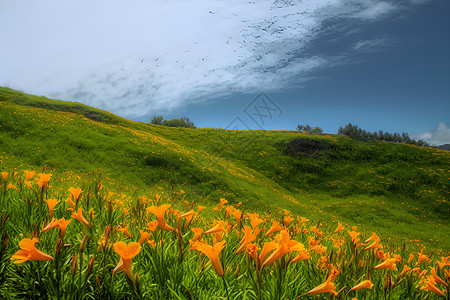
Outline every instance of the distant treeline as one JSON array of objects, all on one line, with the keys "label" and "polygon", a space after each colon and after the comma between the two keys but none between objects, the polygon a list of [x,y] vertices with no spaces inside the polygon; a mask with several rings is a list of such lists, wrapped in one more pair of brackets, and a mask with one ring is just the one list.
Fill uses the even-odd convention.
[{"label": "distant treeline", "polygon": [[388,132],[384,132],[381,130],[377,132],[369,132],[360,128],[356,125],[349,123],[342,127],[338,128],[338,134],[345,135],[349,136],[349,137],[361,140],[380,140],[399,143],[405,143],[415,145],[422,147],[431,147],[428,143],[421,139],[416,141],[416,140],[410,138],[408,134],[404,132],[400,134],[401,133],[395,133],[393,134]]},{"label": "distant treeline", "polygon": [[151,121],[152,124],[165,126],[172,127],[182,127],[195,129],[197,128],[193,122],[188,118],[186,117],[178,119],[164,120],[162,116],[154,116],[152,120]]}]

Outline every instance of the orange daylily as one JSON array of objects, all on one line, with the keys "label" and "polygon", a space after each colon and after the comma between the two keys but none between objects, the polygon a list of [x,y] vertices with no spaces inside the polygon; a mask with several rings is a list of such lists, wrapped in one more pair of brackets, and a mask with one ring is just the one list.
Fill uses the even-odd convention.
[{"label": "orange daylily", "polygon": [[222,250],[223,249],[226,242],[224,239],[223,241],[219,242],[216,243],[212,246],[208,244],[200,242],[195,243],[195,250],[199,251],[206,255],[210,260],[217,274],[221,277],[223,277],[224,272],[218,257],[219,254]]},{"label": "orange daylily", "polygon": [[227,207],[226,210],[226,214],[225,218],[228,218],[232,212],[233,211],[235,210],[234,206],[231,205]]},{"label": "orange daylily", "polygon": [[423,286],[419,289],[422,290],[427,290],[432,291],[432,292],[445,298],[446,297],[444,293],[438,288],[437,288],[435,284],[436,284],[435,279],[432,277],[434,276],[429,276],[428,275],[427,280],[424,281],[425,286]]},{"label": "orange daylily", "polygon": [[224,227],[226,225],[224,221],[220,220],[214,227],[204,232],[204,234],[209,234],[213,233],[224,232],[226,231]]},{"label": "orange daylily", "polygon": [[127,226],[123,227],[121,226],[117,228],[118,229],[116,230],[121,232],[126,236],[131,239],[132,237],[128,230],[128,223]]},{"label": "orange daylily", "polygon": [[374,267],[374,269],[384,269],[397,270],[396,265],[397,260],[394,258],[388,258],[382,263]]},{"label": "orange daylily", "polygon": [[383,247],[383,246],[379,244],[379,240],[375,240],[374,242],[365,248],[364,249],[364,250],[377,249],[382,249]]},{"label": "orange daylily", "polygon": [[202,210],[207,209],[205,208],[207,207],[203,206],[198,205],[197,208],[199,214]]},{"label": "orange daylily", "polygon": [[28,181],[32,179],[35,175],[36,173],[33,171],[24,170],[25,176],[25,180]]},{"label": "orange daylily", "polygon": [[351,288],[349,292],[351,291],[363,289],[373,289],[371,288],[375,285],[369,280],[364,280],[366,281],[363,281],[352,288]]},{"label": "orange daylily", "polygon": [[301,221],[298,216],[297,219],[297,220],[299,223],[300,224],[304,223],[309,221],[309,219],[304,218],[306,217],[301,217]]},{"label": "orange daylily", "polygon": [[311,258],[311,257],[308,252],[307,249],[304,248],[303,244],[301,244],[302,247],[298,250],[298,254],[292,259],[291,263],[294,263],[301,260],[306,260]]},{"label": "orange daylily", "polygon": [[353,230],[354,231],[347,231],[351,237],[352,239],[353,244],[357,245],[355,244],[357,244],[359,240],[358,235],[360,235],[360,233]]},{"label": "orange daylily", "polygon": [[79,208],[77,212],[73,212],[71,216],[72,217],[77,220],[83,224],[84,224],[89,227],[90,226],[87,220],[83,217],[82,212],[82,208]]},{"label": "orange daylily", "polygon": [[241,226],[242,212],[239,210],[237,209],[232,212],[231,213],[235,218],[237,221],[239,226]]},{"label": "orange daylily", "polygon": [[344,230],[344,228],[341,223],[338,223],[338,227],[336,229],[333,233],[334,234]]},{"label": "orange daylily", "polygon": [[29,260],[33,260],[48,261],[53,260],[53,257],[50,256],[42,252],[35,247],[36,242],[40,241],[39,240],[38,238],[28,239],[29,238],[24,238],[19,242],[19,246],[21,249],[17,251],[14,255],[12,255],[10,259],[13,260],[17,260],[13,262],[16,264],[22,263]]},{"label": "orange daylily", "polygon": [[265,221],[263,219],[259,218],[259,214],[255,213],[251,214],[252,213],[247,213],[247,215],[250,219],[250,222],[253,229],[254,229],[260,224]]},{"label": "orange daylily", "polygon": [[41,232],[43,233],[50,230],[50,229],[55,228],[55,227],[60,229],[61,230],[60,237],[63,238],[65,234],[66,229],[68,225],[72,220],[65,220],[65,218],[57,219],[53,218],[51,222],[45,227],[43,229]]},{"label": "orange daylily", "polygon": [[424,249],[422,249],[420,253],[418,255],[418,260],[417,264],[418,266],[421,262],[425,261],[429,261],[429,259],[427,255],[423,254]]},{"label": "orange daylily", "polygon": [[407,271],[411,270],[411,268],[409,266],[405,265],[404,265],[403,269],[400,275],[399,274],[400,277],[404,275]]},{"label": "orange daylily", "polygon": [[283,228],[280,226],[278,224],[275,220],[273,220],[273,224],[271,228],[269,230],[265,235],[266,237],[275,232],[282,230]]},{"label": "orange daylily", "polygon": [[191,209],[190,211],[180,215],[177,219],[177,221],[182,218],[186,218],[185,228],[187,228],[195,215],[199,214],[195,212]]},{"label": "orange daylily", "polygon": [[333,270],[324,283],[311,290],[305,294],[303,295],[312,295],[322,293],[332,293],[337,294],[335,291],[336,288],[333,282],[337,274],[336,274],[334,270]]},{"label": "orange daylily", "polygon": [[1,172],[0,174],[2,175],[3,181],[6,181],[6,179],[8,175],[8,173],[6,172]]},{"label": "orange daylily", "polygon": [[76,188],[70,187],[68,190],[70,194],[71,199],[76,203],[77,203],[82,192],[82,189],[80,188]]},{"label": "orange daylily", "polygon": [[220,202],[222,202],[216,206],[220,206],[222,209],[227,202],[228,204],[228,201],[226,199],[222,198],[220,198]]},{"label": "orange daylily", "polygon": [[[246,251],[249,256],[253,258],[258,262],[258,258],[257,251],[259,248],[256,244],[252,243],[246,245]],[[258,264],[259,266],[259,263]]]},{"label": "orange daylily", "polygon": [[256,235],[254,234],[253,233],[251,228],[247,226],[244,226],[244,231],[245,229],[244,236],[240,242],[240,247],[237,249],[236,254],[243,252],[246,248],[247,244],[251,243],[252,241],[256,239]]},{"label": "orange daylily", "polygon": [[191,230],[194,234],[194,236],[192,240],[194,242],[198,241],[200,238],[203,232],[203,230],[199,228],[191,228]]},{"label": "orange daylily", "polygon": [[37,183],[41,189],[44,189],[48,188],[48,183],[52,176],[52,174],[39,173],[38,176]]},{"label": "orange daylily", "polygon": [[147,223],[147,227],[148,225],[147,229],[153,232],[157,229],[158,225],[158,221],[154,220],[155,221],[151,221]]},{"label": "orange daylily", "polygon": [[280,234],[277,235],[277,240],[279,240],[277,248],[263,263],[262,266],[264,267],[271,264],[282,257],[285,254],[289,252],[296,251],[300,251],[303,246],[302,244],[294,240],[291,240],[289,234],[287,230],[282,230]]},{"label": "orange daylily", "polygon": [[121,270],[123,270],[126,275],[130,277],[131,277],[131,268],[132,258],[136,256],[136,255],[140,253],[141,247],[140,243],[132,242],[127,245],[127,244],[121,241],[113,244],[114,250],[117,254],[119,254],[121,258],[119,264],[114,268],[113,273],[114,274],[120,271]]},{"label": "orange daylily", "polygon": [[140,244],[141,244],[149,237],[150,237],[151,234],[147,232],[142,231],[144,230],[139,230],[140,234],[140,238],[138,242]]},{"label": "orange daylily", "polygon": [[163,204],[165,205],[157,206],[152,206],[145,209],[148,211],[149,211],[155,215],[158,221],[158,225],[162,230],[173,231],[175,230],[170,226],[165,223],[165,221],[164,217],[166,212],[170,207],[172,205],[168,204]]},{"label": "orange daylily", "polygon": [[380,239],[375,232],[372,232],[372,235],[369,239],[365,240],[366,243],[370,241],[380,241]]},{"label": "orange daylily", "polygon": [[60,202],[56,199],[51,199],[45,200],[45,199],[43,200],[47,203],[48,207],[49,213],[50,218],[53,218],[54,210],[55,205]]},{"label": "orange daylily", "polygon": [[431,268],[431,273],[433,277],[433,278],[435,281],[448,287],[448,284],[439,277],[436,273],[436,272],[435,268]]}]

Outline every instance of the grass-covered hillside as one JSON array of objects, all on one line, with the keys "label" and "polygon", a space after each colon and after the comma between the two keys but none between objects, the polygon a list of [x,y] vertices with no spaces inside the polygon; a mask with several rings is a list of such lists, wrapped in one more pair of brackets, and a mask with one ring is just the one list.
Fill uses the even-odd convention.
[{"label": "grass-covered hillside", "polygon": [[6,88],[0,88],[0,170],[10,173],[27,169],[62,175],[68,173],[82,181],[85,174],[101,171],[103,177],[116,191],[138,196],[149,195],[160,189],[175,194],[185,190],[187,200],[212,206],[222,197],[233,203],[243,202],[245,207],[262,212],[285,208],[296,214],[334,228],[338,221],[357,226],[367,231],[375,231],[381,236],[389,237],[400,243],[405,242],[450,251],[450,155],[448,151],[382,142],[357,142],[345,136],[320,134],[314,135],[290,131],[238,131],[206,128],[200,129],[173,128],[126,120],[112,114],[77,103],[64,102],[25,94]]}]

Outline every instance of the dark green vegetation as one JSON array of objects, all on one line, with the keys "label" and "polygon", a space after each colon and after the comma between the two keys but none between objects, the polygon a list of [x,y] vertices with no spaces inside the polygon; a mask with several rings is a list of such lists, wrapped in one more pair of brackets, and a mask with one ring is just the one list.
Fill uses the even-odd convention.
[{"label": "dark green vegetation", "polygon": [[405,143],[422,147],[429,147],[430,145],[422,139],[418,140],[411,139],[407,133],[403,132],[402,134],[398,133],[393,134],[388,132],[384,132],[381,130],[378,132],[368,132],[360,128],[356,125],[352,125],[350,122],[343,127],[338,128],[338,134],[348,135],[349,137],[365,141],[372,140],[379,140],[398,143]]},{"label": "dark green vegetation", "polygon": [[313,128],[308,124],[304,125],[299,125],[297,126],[297,130],[300,131],[316,133],[322,133],[323,131],[323,129],[317,126]]},{"label": "dark green vegetation", "polygon": [[29,169],[41,170],[45,166],[46,172],[63,173],[68,170],[80,175],[101,169],[103,175],[121,189],[143,196],[155,190],[158,186],[170,191],[185,190],[189,197],[196,197],[199,204],[216,203],[221,196],[233,203],[244,202],[245,206],[262,211],[270,209],[285,208],[296,214],[322,222],[327,226],[334,227],[337,221],[360,226],[362,230],[369,230],[401,242],[420,240],[418,244],[430,245],[436,249],[450,250],[450,152],[434,149],[374,140],[368,141],[353,140],[347,136],[303,133],[292,131],[239,131],[207,128],[203,129],[174,128],[126,120],[111,114],[76,103],[69,103],[28,95],[5,88],[0,88],[0,170],[8,172]]},{"label": "dark green vegetation", "polygon": [[159,125],[171,127],[180,127],[196,129],[197,128],[193,122],[188,118],[186,117],[177,119],[165,120],[164,120],[162,116],[154,116],[151,121],[151,123],[155,125]]}]

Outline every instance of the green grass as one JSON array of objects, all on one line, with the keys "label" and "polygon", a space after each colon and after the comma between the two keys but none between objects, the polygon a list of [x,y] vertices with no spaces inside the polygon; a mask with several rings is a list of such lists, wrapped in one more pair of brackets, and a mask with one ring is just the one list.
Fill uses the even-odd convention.
[{"label": "green grass", "polygon": [[0,171],[32,169],[61,174],[70,171],[79,176],[100,170],[105,178],[115,185],[115,189],[136,195],[145,195],[155,192],[159,186],[173,193],[184,189],[190,198],[205,203],[216,203],[219,198],[225,198],[232,203],[243,202],[247,208],[262,211],[286,208],[299,215],[331,225],[338,220],[351,224],[356,224],[366,231],[373,231],[402,243],[422,244],[437,250],[450,251],[450,154],[446,151],[394,143],[354,141],[345,136],[320,134],[304,134],[292,131],[236,131],[210,128],[200,129],[172,128],[126,120],[106,112],[77,103],[64,102],[25,94],[5,88],[0,88]]}]

